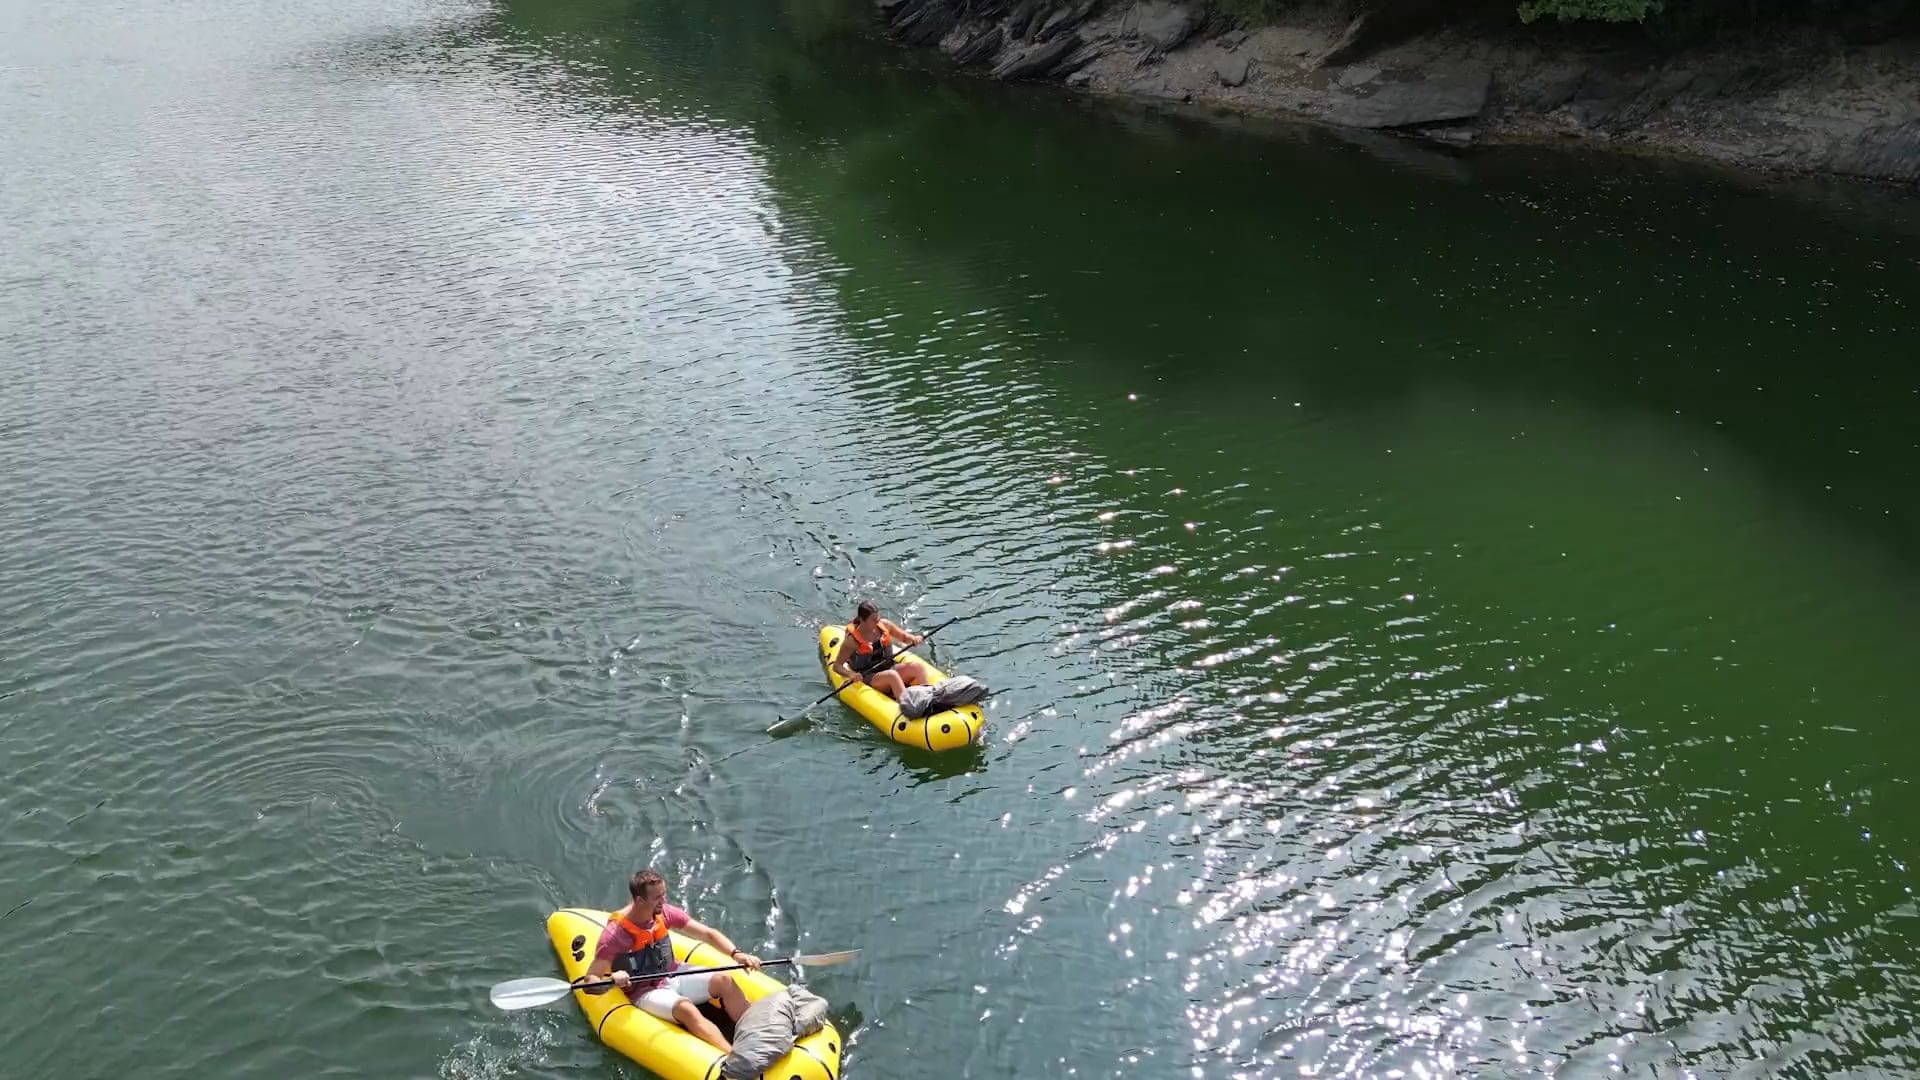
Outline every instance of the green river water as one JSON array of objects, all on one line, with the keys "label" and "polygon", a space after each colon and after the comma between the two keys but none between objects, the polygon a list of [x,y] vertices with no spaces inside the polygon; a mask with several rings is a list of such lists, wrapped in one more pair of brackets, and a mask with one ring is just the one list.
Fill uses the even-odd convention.
[{"label": "green river water", "polygon": [[[0,1075],[10,1077],[640,1077],[565,1005],[504,1015],[486,1002],[492,982],[557,971],[540,922],[554,906],[619,903],[625,874],[650,862],[691,909],[766,955],[860,946],[859,962],[811,975],[849,1041],[848,1077],[1920,1077],[1919,801],[1912,688],[1920,659],[1920,203],[1892,191],[1753,180],[1614,158],[1505,150],[1455,157],[1273,124],[1214,124],[957,78],[873,38],[859,1],[0,1],[0,1007]],[[762,729],[823,689],[812,642],[860,594],[922,627],[958,614],[939,659],[996,687],[984,745],[945,757],[903,750],[831,703],[791,738]]]}]

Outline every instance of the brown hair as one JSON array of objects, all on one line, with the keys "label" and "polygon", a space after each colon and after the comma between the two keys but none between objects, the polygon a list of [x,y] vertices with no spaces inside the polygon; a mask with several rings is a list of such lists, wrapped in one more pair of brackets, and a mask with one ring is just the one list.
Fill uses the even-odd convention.
[{"label": "brown hair", "polygon": [[632,874],[629,881],[630,896],[636,900],[645,899],[649,886],[655,883],[660,883],[664,889],[664,879],[656,872],[650,869],[642,869]]},{"label": "brown hair", "polygon": [[877,614],[879,609],[871,600],[862,600],[858,605],[856,611],[856,622],[863,621]]}]

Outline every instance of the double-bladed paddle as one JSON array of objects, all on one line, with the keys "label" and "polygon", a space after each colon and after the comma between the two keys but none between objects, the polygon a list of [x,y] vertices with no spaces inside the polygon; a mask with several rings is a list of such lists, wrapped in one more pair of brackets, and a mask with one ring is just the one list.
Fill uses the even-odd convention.
[{"label": "double-bladed paddle", "polygon": [[[534,977],[507,981],[496,985],[490,990],[490,999],[495,1006],[504,1010],[517,1010],[535,1007],[559,1001],[575,990],[595,990],[615,985],[610,977],[582,983],[573,983],[550,977]],[[809,954],[765,961],[761,966],[792,965],[823,967],[844,964],[859,956],[859,948],[820,954]],[[747,965],[736,964],[704,968],[678,969],[647,978],[717,973],[745,969]]]}]

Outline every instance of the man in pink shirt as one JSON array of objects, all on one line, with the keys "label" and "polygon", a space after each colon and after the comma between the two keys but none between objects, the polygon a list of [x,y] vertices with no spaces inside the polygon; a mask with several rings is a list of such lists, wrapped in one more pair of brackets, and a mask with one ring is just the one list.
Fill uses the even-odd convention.
[{"label": "man in pink shirt", "polygon": [[[614,914],[599,937],[594,958],[581,980],[611,975],[613,984],[623,990],[634,1005],[663,1020],[674,1022],[726,1053],[732,1045],[698,1009],[699,1002],[719,1000],[729,1018],[737,1022],[750,1004],[729,972],[674,976],[675,969],[688,966],[675,963],[669,931],[676,930],[713,946],[750,970],[759,970],[762,960],[737,948],[726,935],[691,918],[685,911],[666,902],[666,885],[660,875],[649,869],[632,874],[629,885],[632,903]],[[586,992],[596,994],[607,992],[604,985]]]}]

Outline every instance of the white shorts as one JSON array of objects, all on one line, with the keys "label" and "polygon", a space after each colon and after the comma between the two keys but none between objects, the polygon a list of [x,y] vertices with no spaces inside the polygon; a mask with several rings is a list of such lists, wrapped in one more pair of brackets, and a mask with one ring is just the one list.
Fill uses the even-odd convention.
[{"label": "white shorts", "polygon": [[710,999],[709,989],[711,973],[686,975],[670,975],[666,983],[643,993],[634,1003],[648,1013],[669,1022],[676,1022],[673,1013],[675,1005],[683,999],[693,1002],[696,1006]]}]

